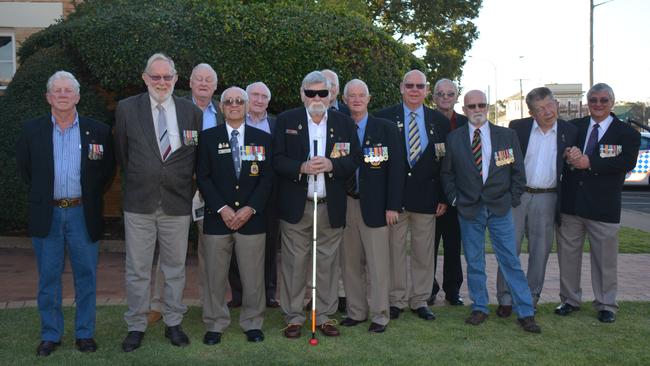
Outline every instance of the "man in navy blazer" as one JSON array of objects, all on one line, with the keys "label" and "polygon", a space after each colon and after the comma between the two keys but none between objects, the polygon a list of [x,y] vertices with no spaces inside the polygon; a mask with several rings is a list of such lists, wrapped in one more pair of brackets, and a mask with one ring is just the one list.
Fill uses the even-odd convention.
[{"label": "man in navy blazer", "polygon": [[[442,114],[422,105],[430,90],[425,76],[420,70],[412,70],[406,73],[400,86],[403,102],[376,113],[377,117],[388,119],[396,124],[400,133],[399,143],[405,157],[404,191],[402,208],[397,224],[390,226],[391,269],[390,312],[391,319],[396,319],[407,306],[424,320],[434,320],[435,316],[427,304],[434,283],[434,238],[437,218],[446,212],[447,204],[442,189],[440,174],[441,166],[445,156],[445,140],[450,128],[449,121]],[[411,232],[411,249],[410,282],[407,281],[407,246],[406,241],[408,228]]]},{"label": "man in navy blazer", "polygon": [[561,217],[562,225],[557,229],[558,245],[558,256],[560,271],[560,297],[562,302],[554,311],[559,315],[567,315],[580,308],[582,294],[580,283],[582,253],[585,237],[589,236],[590,248],[592,286],[595,298],[593,305],[598,312],[598,318],[600,322],[610,323],[615,321],[618,308],[616,301],[617,280],[618,233],[620,226],[621,200],[621,192],[626,173],[635,168],[640,144],[640,133],[621,121],[611,111],[615,102],[614,92],[610,86],[601,82],[591,87],[587,94],[590,116],[570,121],[577,126],[577,146],[569,150],[568,157],[571,168],[565,169],[562,183],[563,195],[561,203]]},{"label": "man in navy blazer", "polygon": [[80,86],[73,75],[65,71],[57,71],[47,82],[47,100],[51,107],[51,113],[25,123],[16,147],[17,170],[29,188],[29,229],[38,265],[39,281],[37,302],[41,321],[41,342],[37,349],[37,356],[48,356],[61,342],[64,331],[61,278],[64,268],[64,255],[68,252],[74,278],[76,313],[74,333],[78,349],[82,352],[93,352],[98,348],[94,340],[96,301],[96,271],[98,256],[98,247],[102,232],[103,194],[111,180],[115,164],[111,131],[109,126],[97,121],[79,116],[75,107],[80,99]]},{"label": "man in navy blazer", "polygon": [[[539,300],[543,287],[547,262],[554,241],[556,224],[560,224],[560,206],[562,173],[565,165],[564,153],[565,149],[576,145],[576,129],[574,125],[558,119],[558,105],[551,90],[545,87],[532,89],[526,96],[526,103],[532,117],[511,121],[509,127],[517,133],[524,159],[527,185],[521,197],[521,204],[513,209],[517,253],[520,253],[524,235],[528,241],[528,255],[527,279],[535,307]],[[496,312],[499,317],[509,317],[512,310],[512,300],[510,291],[500,270],[497,275],[497,298],[499,305]]]}]

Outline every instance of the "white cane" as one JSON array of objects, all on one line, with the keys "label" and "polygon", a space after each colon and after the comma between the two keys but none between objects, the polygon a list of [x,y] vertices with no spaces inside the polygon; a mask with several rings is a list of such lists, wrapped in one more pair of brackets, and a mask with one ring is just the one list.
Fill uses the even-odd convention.
[{"label": "white cane", "polygon": [[[316,278],[317,240],[317,206],[318,202],[317,183],[317,179],[318,175],[317,174],[313,176],[314,181],[313,204],[314,208],[313,215],[313,226],[312,259],[312,291],[311,295],[312,299],[311,314],[312,322],[311,327],[312,335],[310,341],[309,340],[310,345],[314,346],[318,344],[318,340],[315,335],[316,331]],[[318,140],[313,140],[313,155],[314,157],[318,155]]]}]

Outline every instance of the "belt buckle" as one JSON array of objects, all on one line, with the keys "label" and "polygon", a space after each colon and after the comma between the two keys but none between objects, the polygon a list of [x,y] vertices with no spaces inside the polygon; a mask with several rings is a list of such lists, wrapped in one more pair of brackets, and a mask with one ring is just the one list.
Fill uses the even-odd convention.
[{"label": "belt buckle", "polygon": [[62,208],[67,208],[69,207],[71,202],[70,201],[69,199],[62,199],[61,201],[60,199],[59,207]]}]

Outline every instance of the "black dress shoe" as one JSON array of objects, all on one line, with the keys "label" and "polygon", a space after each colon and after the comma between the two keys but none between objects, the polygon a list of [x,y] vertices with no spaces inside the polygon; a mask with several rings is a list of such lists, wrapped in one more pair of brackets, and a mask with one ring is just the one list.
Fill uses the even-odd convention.
[{"label": "black dress shoe", "polygon": [[361,323],[366,321],[365,319],[363,320],[356,320],[349,317],[345,317],[340,323],[340,325],[345,326],[355,326]]},{"label": "black dress shoe", "polygon": [[448,303],[453,306],[463,306],[464,304],[463,298],[458,294],[454,294],[456,295],[448,296],[445,298]]},{"label": "black dress shoe", "polygon": [[228,302],[227,303],[228,308],[238,308],[242,306],[242,301],[240,300],[232,300]]},{"label": "black dress shoe", "polygon": [[512,312],[512,306],[510,305],[499,305],[496,311],[497,316],[501,318],[507,318],[511,316]]},{"label": "black dress shoe", "polygon": [[604,310],[600,310],[598,314],[598,319],[600,322],[607,323],[611,323],[615,322],[616,318],[616,316],[612,311]]},{"label": "black dress shoe", "polygon": [[264,340],[264,336],[263,332],[259,329],[254,329],[243,332],[246,334],[248,342],[261,342]]},{"label": "black dress shoe", "polygon": [[268,298],[266,302],[266,306],[270,308],[278,308],[280,305],[278,301],[274,298]]},{"label": "black dress shoe", "polygon": [[434,305],[436,297],[436,295],[432,294],[427,300],[427,305],[432,306],[430,305]]},{"label": "black dress shoe", "polygon": [[170,339],[171,344],[175,346],[182,347],[189,345],[190,342],[188,337],[182,329],[181,325],[175,325],[177,326],[165,327],[165,337]]},{"label": "black dress shoe", "polygon": [[208,331],[209,332],[206,332],[203,339],[203,343],[207,345],[215,345],[220,343],[221,337],[221,333]]},{"label": "black dress shoe", "polygon": [[390,306],[389,311],[390,315],[390,319],[395,319],[399,318],[400,314],[403,310],[399,308],[394,306]]},{"label": "black dress shoe", "polygon": [[85,339],[77,339],[75,343],[79,351],[85,353],[91,353],[96,351],[98,347],[96,343],[93,338],[89,338]]},{"label": "black dress shoe", "polygon": [[37,356],[45,357],[50,355],[56,348],[58,346],[62,343],[58,342],[48,341],[41,341],[36,351]]},{"label": "black dress shoe", "polygon": [[344,297],[339,297],[338,300],[338,311],[343,314],[346,313],[346,298]]},{"label": "black dress shoe", "polygon": [[541,333],[541,328],[536,324],[534,316],[530,316],[526,317],[517,319],[519,323],[522,327],[524,331],[534,333]]},{"label": "black dress shoe", "polygon": [[416,309],[412,309],[413,312],[417,314],[419,318],[426,320],[434,320],[436,317],[429,307],[425,306]]},{"label": "black dress shoe", "polygon": [[142,340],[144,336],[144,332],[136,331],[129,331],[127,335],[122,344],[122,348],[124,352],[131,352],[140,347]]},{"label": "black dress shoe", "polygon": [[554,312],[558,315],[565,316],[571,314],[571,313],[579,310],[581,308],[568,304],[570,303],[563,303],[556,307],[556,308]]},{"label": "black dress shoe", "polygon": [[372,322],[369,327],[368,332],[375,333],[383,333],[385,330],[387,326]]}]

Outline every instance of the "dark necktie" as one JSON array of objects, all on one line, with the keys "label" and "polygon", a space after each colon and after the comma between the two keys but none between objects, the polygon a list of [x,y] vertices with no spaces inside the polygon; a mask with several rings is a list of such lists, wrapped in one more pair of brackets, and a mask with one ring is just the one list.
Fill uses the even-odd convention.
[{"label": "dark necktie", "polygon": [[167,129],[166,113],[162,105],[159,104],[155,107],[159,110],[157,123],[158,123],[159,142],[160,152],[164,162],[171,152],[171,147],[168,130]]},{"label": "dark necktie", "polygon": [[585,155],[590,155],[593,153],[598,142],[598,134],[599,124],[597,123],[595,124],[594,124],[593,128],[589,136],[585,150]]},{"label": "dark necktie", "polygon": [[230,141],[232,157],[237,178],[239,179],[240,175],[241,167],[241,161],[238,141],[238,137],[239,133],[236,129],[231,132],[231,137]]},{"label": "dark necktie", "polygon": [[479,129],[475,129],[473,138],[472,143],[472,152],[475,164],[480,176],[482,176],[482,152],[481,135]]}]

